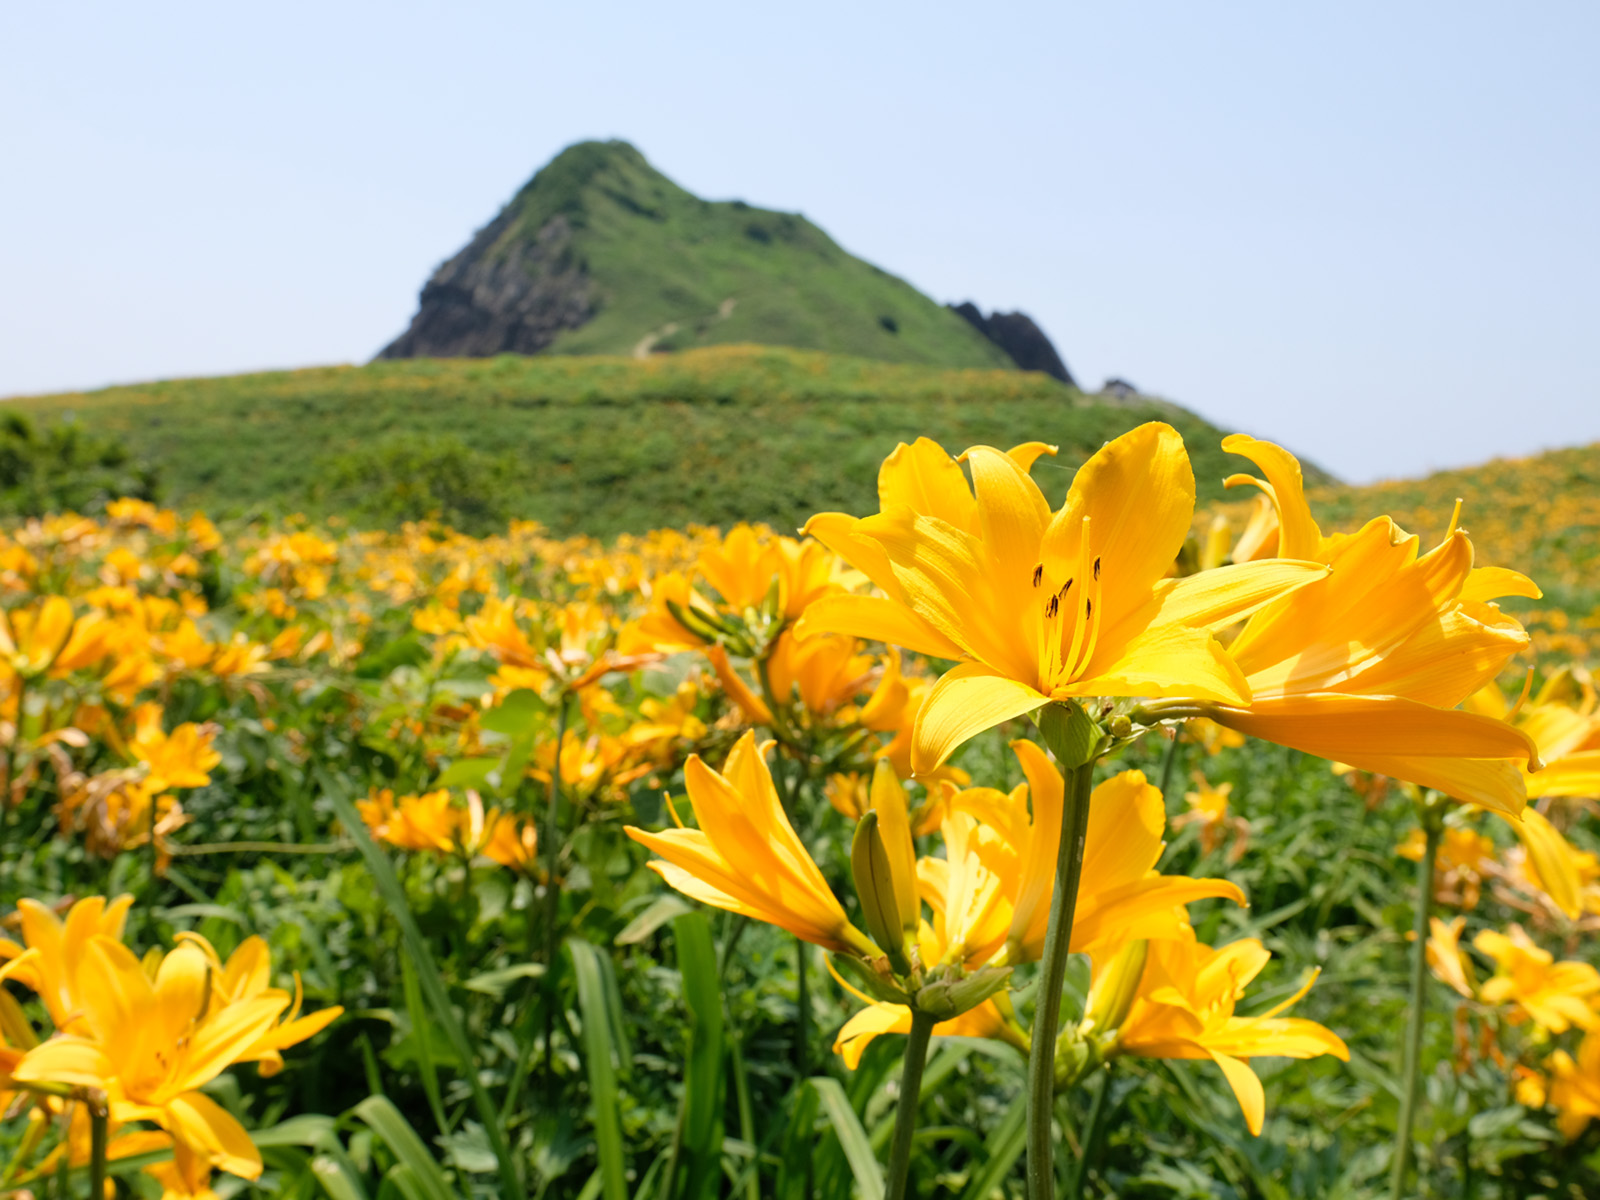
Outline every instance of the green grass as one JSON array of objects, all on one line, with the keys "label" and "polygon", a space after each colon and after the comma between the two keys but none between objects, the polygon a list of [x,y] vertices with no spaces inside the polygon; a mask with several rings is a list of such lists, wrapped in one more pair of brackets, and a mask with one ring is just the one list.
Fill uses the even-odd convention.
[{"label": "green grass", "polygon": [[583,327],[562,334],[550,349],[557,354],[632,354],[647,337],[658,351],[740,343],[792,346],[892,361],[958,367],[1012,367],[1008,357],[963,320],[901,280],[849,254],[803,216],[759,209],[739,201],[714,202],[700,199],[656,171],[635,148],[623,142],[585,142],[568,148],[535,176],[510,203],[512,219],[489,253],[491,259],[535,238],[551,219],[564,218],[573,230],[568,254],[591,280],[600,306],[597,315]]},{"label": "green grass", "polygon": [[1217,446],[1223,433],[1183,408],[1153,400],[1120,401],[1077,393],[1036,372],[941,369],[749,345],[645,358],[508,357],[480,360],[416,360],[156,383],[10,401],[19,409],[43,419],[73,414],[95,429],[122,437],[136,457],[159,467],[167,501],[226,515],[259,506],[327,514],[360,509],[359,498],[334,485],[349,457],[403,438],[463,444],[492,469],[503,513],[539,519],[557,531],[604,535],[669,526],[760,520],[791,529],[818,510],[874,511],[877,466],[898,441],[930,436],[955,451],[977,442],[1006,446],[1034,438],[1061,444],[1061,456],[1034,469],[1048,495],[1059,502],[1077,465],[1105,441],[1148,419],[1167,419],[1185,435],[1203,500],[1221,496],[1220,480],[1238,464]]}]

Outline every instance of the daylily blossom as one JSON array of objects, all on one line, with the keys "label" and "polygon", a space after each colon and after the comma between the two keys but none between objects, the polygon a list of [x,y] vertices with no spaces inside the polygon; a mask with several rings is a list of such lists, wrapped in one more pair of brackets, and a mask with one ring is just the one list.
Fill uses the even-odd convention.
[{"label": "daylily blossom", "polygon": [[1535,944],[1520,926],[1512,924],[1507,935],[1487,929],[1476,936],[1473,946],[1497,962],[1498,972],[1481,986],[1478,997],[1488,1004],[1513,1003],[1513,1018],[1524,1016],[1550,1033],[1559,1034],[1574,1026],[1587,1030],[1600,1029],[1600,1015],[1593,1006],[1600,997],[1600,974],[1591,964],[1575,961],[1556,962],[1552,954]]},{"label": "daylily blossom", "polygon": [[[1251,1133],[1259,1135],[1265,1117],[1265,1095],[1260,1081],[1246,1060],[1260,1056],[1306,1058],[1329,1054],[1348,1062],[1349,1052],[1337,1034],[1314,1022],[1279,1016],[1310,991],[1315,975],[1292,997],[1259,1016],[1234,1016],[1235,1005],[1271,957],[1258,940],[1245,939],[1215,950],[1189,936],[1148,942],[1144,955],[1119,955],[1097,964],[1087,1009],[1094,1014],[1104,993],[1128,987],[1119,973],[1141,972],[1127,1011],[1105,1028],[1083,1028],[1079,1036],[1108,1039],[1102,1051],[1106,1056],[1128,1055],[1174,1059],[1210,1059],[1218,1064],[1238,1100]],[[1070,1051],[1073,1041],[1062,1043]]]},{"label": "daylily blossom", "polygon": [[864,573],[884,594],[822,596],[807,609],[797,630],[800,636],[831,631],[902,645],[936,657],[962,660],[937,683],[918,716],[912,763],[919,776],[938,767],[958,745],[976,733],[1059,700],[1095,696],[1186,697],[1240,705],[1248,703],[1250,687],[1211,633],[1326,572],[1324,567],[1281,560],[1227,567],[1182,578],[1167,578],[1189,530],[1195,495],[1193,474],[1180,436],[1170,426],[1152,421],[1108,443],[1077,472],[1062,508],[1054,512],[1027,470],[1045,447],[1035,443],[1007,452],[979,445],[963,455],[974,481],[970,488],[958,462],[927,438],[897,448],[879,471],[880,514],[859,520],[836,512],[814,516],[805,529]]},{"label": "daylily blossom", "polygon": [[1557,1125],[1563,1135],[1570,1140],[1580,1135],[1591,1120],[1600,1116],[1600,1031],[1591,1031],[1585,1035],[1580,1045],[1576,1061],[1564,1050],[1557,1050],[1546,1062],[1551,1078],[1548,1100],[1558,1110]]},{"label": "daylily blossom", "polygon": [[1254,459],[1267,478],[1236,475],[1227,482],[1254,484],[1273,500],[1279,518],[1278,555],[1327,564],[1326,576],[1259,610],[1229,645],[1229,652],[1246,678],[1251,700],[1207,706],[1208,715],[1243,732],[1365,770],[1412,782],[1515,817],[1524,805],[1525,790],[1517,759],[1538,766],[1533,739],[1502,722],[1454,708],[1490,680],[1529,640],[1521,625],[1490,602],[1499,595],[1539,596],[1531,581],[1511,570],[1474,567],[1472,544],[1454,522],[1440,546],[1419,556],[1417,537],[1403,534],[1388,517],[1376,517],[1355,534],[1325,536],[1310,513],[1297,460],[1278,446],[1237,434],[1223,441],[1223,449]]}]

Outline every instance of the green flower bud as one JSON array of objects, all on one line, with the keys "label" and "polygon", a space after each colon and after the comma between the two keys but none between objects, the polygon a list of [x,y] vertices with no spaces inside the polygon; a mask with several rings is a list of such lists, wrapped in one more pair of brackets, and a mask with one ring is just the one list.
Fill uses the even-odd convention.
[{"label": "green flower bud", "polygon": [[895,880],[888,852],[878,828],[878,814],[874,811],[865,814],[858,823],[852,843],[851,858],[852,875],[869,934],[887,954],[891,968],[896,975],[910,975],[911,965],[906,951],[904,927],[897,902]]}]

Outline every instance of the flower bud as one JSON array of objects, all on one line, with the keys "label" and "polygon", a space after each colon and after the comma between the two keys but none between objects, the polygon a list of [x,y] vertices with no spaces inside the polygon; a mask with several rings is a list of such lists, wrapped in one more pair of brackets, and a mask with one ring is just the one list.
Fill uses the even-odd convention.
[{"label": "flower bud", "polygon": [[888,856],[894,890],[894,900],[905,937],[915,939],[920,924],[921,904],[917,887],[915,847],[912,838],[908,803],[905,792],[893,768],[886,759],[880,759],[876,766],[871,788],[871,800],[878,822],[878,832]]},{"label": "flower bud", "polygon": [[985,967],[965,978],[951,977],[937,979],[918,990],[913,1007],[942,1021],[951,1019],[974,1008],[1005,988],[1010,981],[1011,968]]},{"label": "flower bud", "polygon": [[1148,956],[1148,941],[1141,939],[1126,943],[1094,981],[1087,998],[1085,1019],[1080,1027],[1080,1036],[1098,1037],[1117,1030],[1126,1018],[1138,991]]},{"label": "flower bud", "polygon": [[866,813],[857,824],[851,851],[851,866],[855,887],[870,936],[887,955],[892,970],[898,975],[908,975],[911,968],[905,945],[905,930],[896,900],[896,887],[889,855],[878,827],[879,821],[877,811]]}]

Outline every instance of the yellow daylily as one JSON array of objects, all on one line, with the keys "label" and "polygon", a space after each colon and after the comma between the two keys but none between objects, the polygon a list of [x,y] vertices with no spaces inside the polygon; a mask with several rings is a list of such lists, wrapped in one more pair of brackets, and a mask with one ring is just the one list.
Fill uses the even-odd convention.
[{"label": "yellow daylily", "polygon": [[105,897],[96,896],[79,899],[69,909],[65,920],[44,904],[30,898],[19,899],[17,907],[24,944],[0,938],[0,960],[15,961],[27,956],[9,972],[9,976],[35,991],[58,1032],[76,1032],[73,1026],[83,1011],[77,975],[91,940],[100,936],[120,941],[134,897],[125,894],[108,903]]},{"label": "yellow daylily", "polygon": [[1454,708],[1496,675],[1529,641],[1521,625],[1490,602],[1501,595],[1539,596],[1531,581],[1511,570],[1474,567],[1471,542],[1454,523],[1442,543],[1426,554],[1387,517],[1376,517],[1353,535],[1323,536],[1305,500],[1300,464],[1286,450],[1241,434],[1224,439],[1223,449],[1253,459],[1267,478],[1235,475],[1228,484],[1252,483],[1273,500],[1279,518],[1278,553],[1283,557],[1327,564],[1327,576],[1258,610],[1228,647],[1252,694],[1248,706],[1223,702],[1210,715],[1242,732],[1375,773],[1409,781],[1515,817],[1527,794],[1516,760],[1538,765],[1537,750],[1531,738],[1500,721]]},{"label": "yellow daylily", "polygon": [[261,1173],[261,1158],[242,1125],[199,1089],[266,1035],[289,1001],[281,992],[223,1006],[210,1006],[210,965],[199,947],[183,943],[162,958],[151,976],[127,947],[105,936],[89,938],[79,970],[81,1020],[71,1024],[74,1032],[62,1034],[29,1051],[13,1073],[19,1081],[89,1087],[106,1091],[116,1121],[151,1121],[222,1170],[253,1180]]},{"label": "yellow daylily", "polygon": [[1557,1050],[1546,1062],[1551,1078],[1548,1100],[1558,1110],[1557,1127],[1569,1141],[1580,1135],[1592,1119],[1600,1116],[1600,1030],[1586,1033],[1580,1045],[1576,1062],[1565,1050]]},{"label": "yellow daylily", "polygon": [[[1124,1017],[1117,1023],[1107,1054],[1174,1059],[1210,1059],[1218,1064],[1238,1100],[1252,1134],[1260,1135],[1265,1115],[1265,1095],[1260,1081],[1246,1061],[1255,1056],[1306,1058],[1329,1054],[1348,1062],[1348,1049],[1335,1033],[1312,1021],[1279,1016],[1310,991],[1315,974],[1295,995],[1265,1013],[1249,1017],[1234,1016],[1235,1005],[1271,957],[1259,941],[1248,938],[1214,950],[1190,936],[1149,942],[1136,991]],[[1122,964],[1121,956],[1098,968],[1087,1007],[1093,1012],[1101,990],[1121,984],[1111,967]]]},{"label": "yellow daylily", "polygon": [[1211,632],[1325,573],[1327,568],[1281,560],[1225,567],[1183,578],[1167,578],[1188,533],[1194,504],[1194,478],[1180,435],[1168,425],[1152,421],[1106,444],[1077,472],[1062,508],[1054,512],[1027,470],[1042,448],[1036,444],[1008,453],[981,445],[963,455],[974,481],[970,488],[958,462],[927,438],[897,448],[879,471],[880,514],[859,520],[836,512],[814,516],[805,529],[864,573],[884,594],[822,596],[807,609],[796,632],[802,636],[830,631],[879,640],[962,662],[939,680],[919,713],[912,762],[918,775],[935,770],[959,744],[978,732],[1058,700],[1094,696],[1189,697],[1236,704],[1248,702],[1249,687]]},{"label": "yellow daylily", "polygon": [[876,958],[882,953],[851,922],[788,821],[753,730],[747,731],[734,747],[720,773],[707,766],[697,754],[690,757],[684,769],[688,795],[700,828],[681,827],[654,834],[632,826],[624,827],[627,835],[664,858],[649,864],[670,886],[696,900],[784,928],[802,939],[831,950]]},{"label": "yellow daylily", "polygon": [[1573,1026],[1586,1030],[1600,1029],[1600,1015],[1593,1006],[1600,997],[1600,972],[1586,963],[1575,961],[1555,962],[1552,954],[1535,944],[1519,925],[1512,924],[1507,934],[1485,929],[1474,938],[1473,946],[1497,962],[1498,972],[1479,988],[1479,997],[1488,1004],[1509,1003],[1515,1005],[1513,1017],[1525,1016],[1547,1031],[1558,1035]]},{"label": "yellow daylily", "polygon": [[[286,993],[271,987],[271,953],[265,941],[257,935],[246,938],[224,963],[209,941],[198,934],[184,933],[179,935],[180,942],[196,945],[205,956],[212,971],[211,981],[213,1002],[224,1007],[248,1002],[264,997],[283,998]],[[303,996],[300,978],[297,971],[294,975],[295,990],[289,1010],[282,1020],[271,1026],[252,1044],[238,1053],[235,1062],[257,1062],[260,1075],[269,1076],[278,1073],[283,1067],[282,1050],[306,1040],[318,1033],[344,1012],[342,1006],[334,1005],[301,1017]]]},{"label": "yellow daylily", "polygon": [[1523,773],[1529,798],[1557,797],[1600,798],[1600,712],[1595,691],[1587,679],[1569,668],[1554,672],[1531,703],[1513,708],[1497,684],[1490,683],[1471,697],[1465,706],[1471,711],[1508,721],[1532,738],[1544,763],[1540,771]]},{"label": "yellow daylily", "polygon": [[1431,934],[1426,947],[1426,961],[1436,977],[1468,1000],[1475,998],[1475,982],[1471,965],[1461,948],[1459,940],[1465,924],[1465,917],[1457,916],[1447,923],[1436,917],[1430,917]]},{"label": "yellow daylily", "polygon": [[[1071,951],[1092,954],[1109,941],[1177,936],[1184,923],[1180,906],[1203,898],[1227,898],[1244,905],[1246,896],[1231,881],[1160,875],[1154,868],[1164,848],[1165,809],[1160,793],[1138,770],[1123,772],[1099,784],[1092,793],[1071,946]],[[1038,959],[1042,952],[1054,886],[1054,866],[1065,792],[1065,779],[1041,747],[1025,739],[1012,744],[1029,784],[1007,796],[990,788],[957,794],[951,806],[972,813],[995,828],[1014,856],[1015,868],[1004,873],[1010,878],[1011,921],[1005,937],[1008,963],[1017,964]]]}]

